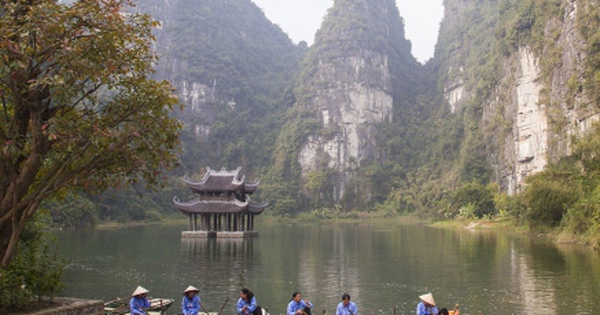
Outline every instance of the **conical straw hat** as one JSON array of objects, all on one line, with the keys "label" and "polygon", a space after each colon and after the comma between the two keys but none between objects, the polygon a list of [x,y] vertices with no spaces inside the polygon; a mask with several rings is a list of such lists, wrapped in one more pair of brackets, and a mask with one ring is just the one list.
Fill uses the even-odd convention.
[{"label": "conical straw hat", "polygon": [[133,293],[132,296],[136,296],[142,294],[150,292],[146,289],[140,286],[139,285]]},{"label": "conical straw hat", "polygon": [[190,286],[187,287],[183,293],[184,294],[188,292],[200,292],[198,291],[200,290],[195,287],[190,285]]},{"label": "conical straw hat", "polygon": [[429,294],[424,294],[419,296],[419,298],[425,302],[426,302],[431,305],[434,305],[435,307],[435,302],[432,293],[427,293]]}]

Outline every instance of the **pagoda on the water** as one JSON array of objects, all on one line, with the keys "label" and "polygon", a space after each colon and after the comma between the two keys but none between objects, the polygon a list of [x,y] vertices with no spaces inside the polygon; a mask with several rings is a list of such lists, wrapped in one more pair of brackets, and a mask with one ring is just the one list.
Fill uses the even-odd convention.
[{"label": "pagoda on the water", "polygon": [[240,175],[241,167],[231,171],[223,168],[219,171],[207,167],[203,179],[198,182],[194,182],[184,179],[185,183],[200,197],[190,202],[182,202],[175,196],[173,200],[176,207],[189,218],[187,231],[182,231],[182,237],[200,238],[215,237],[244,237],[258,235],[258,231],[254,229],[254,218],[263,212],[268,203],[251,203],[249,196],[257,189],[259,182],[247,183],[244,176]]}]

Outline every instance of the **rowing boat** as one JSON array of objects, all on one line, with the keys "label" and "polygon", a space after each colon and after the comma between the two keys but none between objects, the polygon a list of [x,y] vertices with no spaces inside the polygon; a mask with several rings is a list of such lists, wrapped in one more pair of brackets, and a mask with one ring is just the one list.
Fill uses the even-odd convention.
[{"label": "rowing boat", "polygon": [[[130,297],[126,297],[109,301],[104,303],[104,315],[125,315],[130,313],[129,305]],[[156,315],[163,315],[168,308],[174,303],[174,299],[158,298],[149,298],[150,308],[147,310],[149,314]]]}]

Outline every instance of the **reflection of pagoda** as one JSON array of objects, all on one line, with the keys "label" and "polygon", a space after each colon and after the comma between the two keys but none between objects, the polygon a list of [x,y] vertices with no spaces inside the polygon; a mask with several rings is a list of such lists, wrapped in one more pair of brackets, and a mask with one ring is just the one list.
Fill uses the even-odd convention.
[{"label": "reflection of pagoda", "polygon": [[[182,231],[182,237],[240,237],[253,236],[259,234],[254,229],[254,216],[260,214],[266,207],[267,203],[258,204],[250,202],[249,194],[253,193],[258,188],[258,183],[245,183],[245,176],[240,176],[241,166],[231,172],[223,168],[219,171],[213,170],[207,167],[207,171],[202,180],[198,182],[185,181],[192,190],[199,194],[199,198],[189,202],[181,202],[176,196],[173,201],[176,207],[189,217],[188,231]],[[197,221],[200,216],[200,222]]]}]

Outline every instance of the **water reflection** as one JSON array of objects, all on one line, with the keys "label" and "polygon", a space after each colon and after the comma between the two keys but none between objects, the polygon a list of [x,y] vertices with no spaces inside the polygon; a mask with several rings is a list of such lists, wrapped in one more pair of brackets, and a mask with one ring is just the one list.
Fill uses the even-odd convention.
[{"label": "water reflection", "polygon": [[516,244],[511,244],[510,260],[511,272],[509,279],[518,292],[517,296],[522,297],[518,304],[522,304],[525,313],[532,314],[544,309],[552,313],[558,313],[558,306],[556,294],[556,282],[564,272],[565,263],[564,258],[553,246],[534,246],[529,242],[525,242],[522,246],[528,250],[526,251],[516,248]]},{"label": "water reflection", "polygon": [[299,291],[314,303],[318,313],[325,308],[330,315],[343,294],[349,292],[362,314],[393,314],[396,305],[396,314],[413,314],[420,293],[433,292],[438,305],[450,308],[456,303],[460,304],[463,315],[482,313],[521,314],[590,314],[600,312],[600,306],[595,302],[600,293],[600,260],[598,253],[557,246],[543,239],[520,238],[496,232],[439,229],[423,226],[365,222],[356,224],[261,224],[259,237],[246,239],[181,239],[181,226],[154,226],[106,231],[72,231],[58,233],[62,255],[70,261],[64,279],[67,286],[63,295],[105,299],[129,295],[136,285],[144,285],[155,296],[178,298],[187,285],[194,285],[200,289],[203,302],[208,309],[218,311],[228,298],[224,314],[233,314],[233,306],[241,287],[248,287],[255,293],[260,304],[268,308],[272,315],[284,314],[292,292]]},{"label": "water reflection", "polygon": [[211,238],[207,239],[191,238],[181,238],[181,247],[182,253],[187,255],[190,260],[196,260],[200,258],[204,258],[209,257],[217,260],[222,257],[227,257],[235,259],[239,259],[243,257],[251,258],[253,251],[253,244],[252,239],[232,238]]}]

